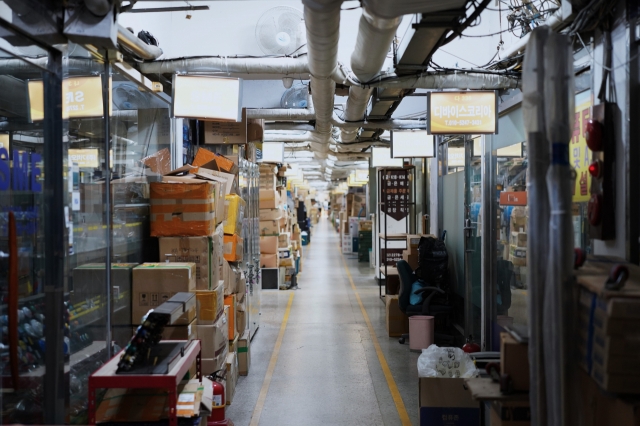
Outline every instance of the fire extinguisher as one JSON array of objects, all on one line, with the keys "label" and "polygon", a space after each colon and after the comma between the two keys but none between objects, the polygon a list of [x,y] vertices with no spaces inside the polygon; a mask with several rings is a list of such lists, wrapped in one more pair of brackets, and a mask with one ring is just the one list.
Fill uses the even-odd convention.
[{"label": "fire extinguisher", "polygon": [[481,352],[481,348],[480,345],[479,345],[473,341],[473,336],[471,334],[466,340],[465,346],[464,344],[462,348],[464,352],[469,353]]},{"label": "fire extinguisher", "polygon": [[225,379],[226,371],[222,369],[215,372],[208,377],[212,381],[213,387],[213,403],[211,415],[207,418],[207,426],[226,426],[230,424],[226,418],[226,407],[225,388],[222,382]]}]

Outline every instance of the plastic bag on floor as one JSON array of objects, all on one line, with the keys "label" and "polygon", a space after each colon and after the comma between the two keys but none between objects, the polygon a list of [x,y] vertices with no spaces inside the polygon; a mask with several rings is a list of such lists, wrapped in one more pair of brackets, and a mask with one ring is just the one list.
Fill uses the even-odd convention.
[{"label": "plastic bag on floor", "polygon": [[419,377],[467,378],[476,377],[478,373],[475,365],[469,354],[465,353],[462,349],[449,347],[442,348],[432,344],[429,348],[423,349],[421,354],[418,359],[418,367]]}]

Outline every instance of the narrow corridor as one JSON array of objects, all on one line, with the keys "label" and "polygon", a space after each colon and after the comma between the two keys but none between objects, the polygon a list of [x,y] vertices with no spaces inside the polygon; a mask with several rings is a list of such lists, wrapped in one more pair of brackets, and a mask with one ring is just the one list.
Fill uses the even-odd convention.
[{"label": "narrow corridor", "polygon": [[[236,390],[236,397],[226,413],[236,426],[249,425],[278,426],[289,425],[418,425],[417,353],[410,352],[408,345],[399,345],[398,338],[387,337],[384,305],[378,296],[378,288],[368,263],[358,263],[356,255],[342,255],[339,246],[339,236],[330,226],[329,220],[325,216],[313,230],[311,244],[305,247],[303,271],[299,278],[300,289],[296,291],[262,291],[261,325],[251,344],[252,364],[249,376],[240,378]],[[368,326],[360,306],[359,299],[370,321]],[[353,280],[352,288],[346,267]]]}]

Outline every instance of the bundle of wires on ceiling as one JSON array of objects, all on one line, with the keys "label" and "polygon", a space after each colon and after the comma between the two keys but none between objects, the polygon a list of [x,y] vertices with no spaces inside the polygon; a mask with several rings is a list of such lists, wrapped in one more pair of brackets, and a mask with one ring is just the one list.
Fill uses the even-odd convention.
[{"label": "bundle of wires on ceiling", "polygon": [[612,0],[592,0],[580,10],[571,24],[568,29],[568,35],[574,35],[592,31],[600,27],[601,28],[606,30],[614,9],[617,2]]}]

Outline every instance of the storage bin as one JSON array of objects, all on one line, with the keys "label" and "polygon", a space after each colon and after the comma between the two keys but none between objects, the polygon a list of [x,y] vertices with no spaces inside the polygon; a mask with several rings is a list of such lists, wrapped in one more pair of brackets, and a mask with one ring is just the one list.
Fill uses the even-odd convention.
[{"label": "storage bin", "polygon": [[428,348],[432,344],[434,343],[434,316],[421,316],[416,315],[409,317],[409,328],[410,350],[420,350]]}]

